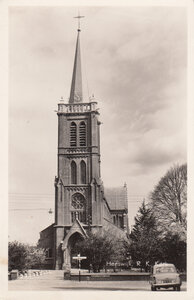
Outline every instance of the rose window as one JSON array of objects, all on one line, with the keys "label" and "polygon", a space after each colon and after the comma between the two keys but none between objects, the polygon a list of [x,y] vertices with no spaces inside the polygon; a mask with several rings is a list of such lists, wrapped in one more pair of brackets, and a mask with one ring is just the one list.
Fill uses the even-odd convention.
[{"label": "rose window", "polygon": [[72,200],[72,207],[75,209],[84,209],[85,204],[85,200],[83,196],[82,195],[77,193],[78,194],[73,195]]}]

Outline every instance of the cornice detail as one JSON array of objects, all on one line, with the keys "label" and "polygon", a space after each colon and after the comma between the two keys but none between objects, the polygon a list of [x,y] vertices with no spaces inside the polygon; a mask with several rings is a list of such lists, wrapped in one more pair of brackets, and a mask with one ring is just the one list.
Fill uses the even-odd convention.
[{"label": "cornice detail", "polygon": [[88,190],[88,187],[68,187],[70,186],[66,187],[68,186],[64,187],[69,191],[77,192],[75,191],[79,192],[83,192]]}]

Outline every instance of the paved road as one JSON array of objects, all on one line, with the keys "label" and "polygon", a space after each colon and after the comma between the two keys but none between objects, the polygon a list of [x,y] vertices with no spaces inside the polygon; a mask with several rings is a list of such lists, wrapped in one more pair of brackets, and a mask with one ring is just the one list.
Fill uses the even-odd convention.
[{"label": "paved road", "polygon": [[[49,274],[45,274],[41,276],[35,277],[29,277],[21,279],[9,281],[8,285],[9,291],[28,291],[26,290],[33,291],[54,291],[77,290],[117,290],[146,291],[150,291],[150,284],[146,281],[87,281],[82,282],[70,280],[63,280],[63,271],[59,271],[52,271],[51,270]],[[186,284],[184,281],[182,285],[181,291],[186,291]],[[171,291],[170,290],[160,290],[163,291]],[[159,292],[161,291],[156,291]]]}]

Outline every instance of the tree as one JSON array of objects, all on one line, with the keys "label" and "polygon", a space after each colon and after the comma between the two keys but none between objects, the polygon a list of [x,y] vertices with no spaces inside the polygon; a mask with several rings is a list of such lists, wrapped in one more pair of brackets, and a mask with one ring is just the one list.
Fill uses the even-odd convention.
[{"label": "tree", "polygon": [[45,250],[41,248],[37,248],[36,246],[31,246],[27,245],[27,249],[26,266],[27,264],[29,268],[35,268],[41,269],[43,265],[45,262],[46,258],[46,254]]},{"label": "tree", "polygon": [[124,252],[124,248],[120,247],[119,244],[119,240],[114,237],[110,234],[105,232],[101,233],[97,232],[98,233],[91,233],[90,231],[87,238],[81,241],[76,244],[76,252],[87,257],[87,266],[89,270],[92,265],[92,268],[94,272],[98,272],[105,267],[106,267],[106,263],[111,261],[113,262],[118,259],[121,255],[122,249]]},{"label": "tree", "polygon": [[147,272],[148,267],[148,261],[150,265],[151,265],[161,257],[162,251],[161,246],[160,233],[157,229],[156,222],[154,215],[151,208],[143,201],[142,205],[139,209],[137,214],[135,218],[135,224],[130,235],[131,241],[132,241],[129,247],[129,251],[133,259],[131,260],[140,261],[141,270],[143,267]]},{"label": "tree", "polygon": [[151,203],[152,211],[157,221],[157,229],[161,232],[163,253],[162,254],[162,261],[176,264],[176,267],[182,270],[186,270],[186,238],[187,216],[187,164],[180,165],[175,165],[167,171],[167,173],[162,177],[152,193],[151,194]]},{"label": "tree", "polygon": [[36,266],[36,267],[40,268],[44,262],[46,258],[45,251],[42,249],[35,247],[37,246],[32,246],[16,241],[12,241],[14,242],[9,242],[8,247],[8,266],[9,270],[16,269],[20,271],[27,270]]},{"label": "tree", "polygon": [[152,207],[157,220],[158,220],[158,225],[160,229],[162,229],[164,234],[169,231],[169,227],[173,230],[179,229],[186,238],[185,231],[186,233],[186,213],[187,191],[187,165],[185,164],[180,166],[178,165],[173,166],[170,170],[168,170],[164,177],[162,177],[158,184],[155,188],[153,192],[151,193],[151,197]]},{"label": "tree", "polygon": [[162,244],[163,254],[163,261],[166,262],[172,263],[181,271],[186,270],[186,248],[187,246],[185,240],[181,239],[179,234],[178,233],[170,232],[170,230],[163,240]]},{"label": "tree", "polygon": [[16,269],[20,271],[24,270],[26,267],[26,261],[28,253],[27,250],[26,245],[18,242],[19,241],[12,241],[14,242],[9,242],[8,249],[8,268],[9,270]]}]

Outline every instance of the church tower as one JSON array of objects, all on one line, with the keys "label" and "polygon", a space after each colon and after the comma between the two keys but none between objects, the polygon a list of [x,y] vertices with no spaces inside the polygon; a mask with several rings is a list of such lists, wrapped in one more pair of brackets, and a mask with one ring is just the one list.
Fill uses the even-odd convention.
[{"label": "church tower", "polygon": [[78,28],[77,38],[72,79],[69,102],[66,104],[61,101],[58,105],[58,173],[55,179],[55,259],[55,268],[60,269],[62,264],[61,247],[64,251],[64,244],[62,245],[65,238],[76,220],[86,231],[93,228],[102,226],[102,204],[100,170],[100,123],[98,119],[99,113],[97,107],[97,103],[94,98],[89,101],[83,98],[82,85],[81,56],[80,49],[80,36],[81,30]]},{"label": "church tower", "polygon": [[[97,103],[93,97],[88,100],[83,97],[82,86],[81,55],[80,50],[80,26],[78,26],[73,72],[69,99],[68,103],[64,103],[62,99],[58,105],[57,115],[58,117],[58,151],[57,174],[55,178],[55,222],[40,232],[39,246],[43,248],[47,251],[48,255],[46,263],[47,268],[62,269],[69,271],[73,264],[72,257],[79,253],[74,253],[76,242],[87,237],[89,232],[96,233],[94,232],[108,233],[115,237],[126,239],[129,232],[128,225],[128,210],[127,189],[126,185],[119,188],[114,188],[104,189],[101,179],[100,168],[100,123],[98,119],[99,115]],[[78,16],[78,21],[82,16]]]}]

